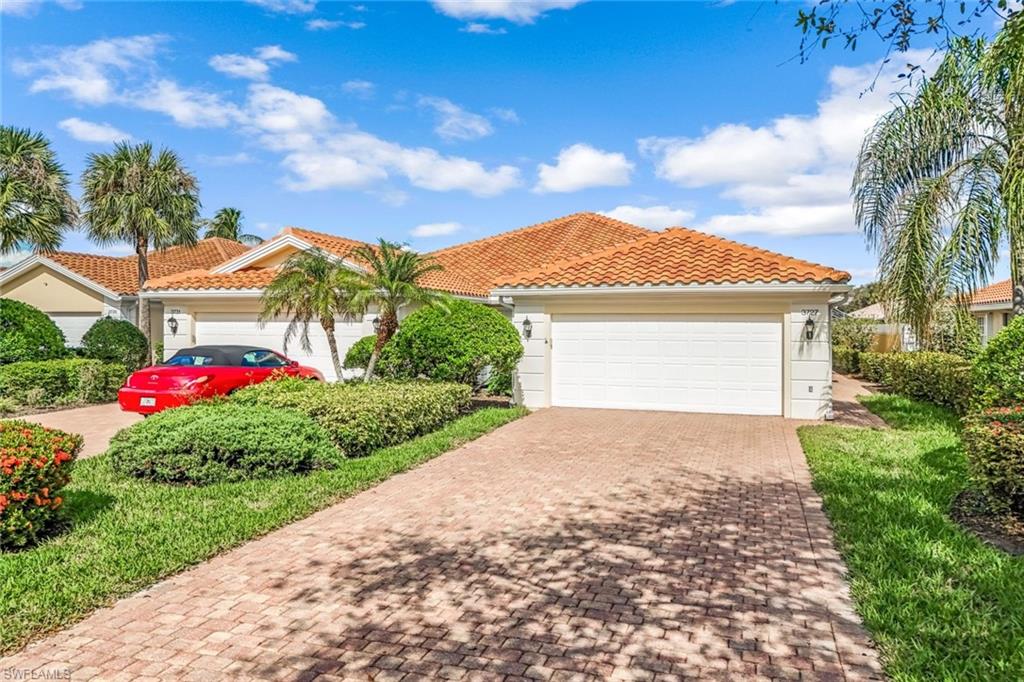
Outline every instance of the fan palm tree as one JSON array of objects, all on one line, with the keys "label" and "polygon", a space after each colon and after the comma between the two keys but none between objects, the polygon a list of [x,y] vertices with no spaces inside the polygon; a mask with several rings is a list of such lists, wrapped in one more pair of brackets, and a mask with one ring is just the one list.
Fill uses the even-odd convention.
[{"label": "fan palm tree", "polygon": [[1005,57],[1009,49],[1004,39],[1011,31],[1021,37],[1021,21],[1012,19],[992,47],[980,40],[956,40],[933,76],[924,80],[913,95],[904,98],[872,128],[863,145],[854,179],[854,196],[857,220],[872,246],[878,251],[884,302],[890,317],[909,324],[923,344],[927,345],[935,309],[953,294],[963,299],[992,275],[1002,242],[1009,241],[1014,282],[1024,277],[1024,201],[1020,169],[1011,160],[1024,152],[1024,141],[1020,129],[1020,92],[1010,92],[1006,84],[1021,76],[1022,63]]},{"label": "fan palm tree", "polygon": [[[1024,82],[1024,22],[1019,16],[1009,20],[991,47],[980,40],[956,39],[934,74],[921,82],[914,93],[899,99],[894,109],[882,117],[869,132],[863,144],[852,185],[857,223],[878,255],[882,295],[889,317],[909,324],[921,342],[927,346],[933,317],[939,305],[953,295],[962,300],[992,275],[1004,241],[1010,245],[1012,279],[1020,286],[1024,277]],[[1014,313],[1024,312],[1018,299]]]},{"label": "fan palm tree", "polygon": [[326,336],[336,374],[340,379],[342,370],[335,334],[336,318],[352,318],[364,311],[353,300],[363,287],[361,280],[341,262],[318,249],[297,252],[284,262],[279,272],[265,290],[261,298],[262,310],[258,318],[261,326],[280,315],[287,315],[291,317],[282,342],[286,353],[290,341],[298,334],[303,349],[308,353],[312,350],[309,335],[310,322],[317,320]]},{"label": "fan palm tree", "polygon": [[374,304],[377,308],[379,323],[376,342],[366,369],[364,381],[371,380],[382,349],[398,330],[398,311],[406,305],[439,305],[444,307],[449,296],[421,287],[419,281],[428,273],[444,269],[433,258],[416,253],[396,244],[380,239],[377,245],[364,245],[353,250],[351,255],[362,262],[366,269],[359,277],[363,286],[355,293],[354,300],[357,307],[363,310]]},{"label": "fan palm tree", "polygon": [[262,239],[256,235],[242,232],[242,212],[238,208],[225,207],[217,211],[212,219],[204,221],[205,229],[204,238],[218,237],[242,243],[250,246],[261,243]]},{"label": "fan palm tree", "polygon": [[[137,255],[139,291],[149,277],[148,253],[150,248],[162,249],[175,245],[194,245],[197,240],[196,219],[200,205],[197,179],[183,167],[178,156],[165,148],[155,155],[151,143],[130,144],[118,142],[112,153],[90,154],[82,179],[84,212],[83,217],[89,237],[100,244],[129,243]],[[140,297],[139,314],[139,327],[151,345],[149,302]]]},{"label": "fan palm tree", "polygon": [[41,251],[55,251],[61,244],[64,230],[71,228],[77,220],[77,206],[68,191],[69,178],[57,160],[48,142],[41,134],[8,126],[0,126],[0,256],[26,247]]}]

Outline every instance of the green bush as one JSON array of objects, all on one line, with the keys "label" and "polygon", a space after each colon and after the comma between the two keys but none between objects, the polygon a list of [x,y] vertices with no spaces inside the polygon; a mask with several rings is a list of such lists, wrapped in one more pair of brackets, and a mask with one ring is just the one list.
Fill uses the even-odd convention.
[{"label": "green bush", "polygon": [[491,370],[485,385],[493,392],[510,392],[513,372],[524,350],[516,328],[500,311],[481,304],[454,299],[445,309],[436,306],[421,308],[408,316],[382,353],[380,364],[380,375],[403,379],[427,378],[437,381],[451,381],[476,387],[481,384],[480,378],[485,369]]},{"label": "green bush", "polygon": [[369,335],[360,339],[350,347],[345,356],[343,364],[344,368],[349,369],[365,369],[368,365],[377,337],[376,335]]},{"label": "green bush", "polygon": [[470,387],[460,384],[424,382],[388,382],[337,384],[285,379],[280,381],[266,382],[239,391],[230,398],[236,403],[295,409],[310,417],[325,429],[339,449],[348,456],[362,456],[382,447],[390,446],[429,432],[456,418],[468,408],[471,392]]},{"label": "green bush", "polygon": [[182,484],[208,484],[257,478],[338,466],[343,458],[324,430],[300,412],[256,405],[244,405],[223,401],[200,404],[163,411],[118,433],[111,441],[108,455],[115,469],[124,474],[160,482]]},{"label": "green bush", "polygon": [[856,374],[859,370],[859,361],[860,351],[854,349],[846,346],[833,346],[832,351],[833,365],[833,369],[838,372],[844,374]]},{"label": "green bush", "polygon": [[69,482],[73,461],[82,445],[82,437],[48,429],[25,421],[0,421],[0,548],[17,548],[33,543],[54,526],[62,503],[60,490]]},{"label": "green bush", "polygon": [[876,320],[849,317],[845,317],[834,321],[832,325],[831,343],[834,348],[839,347],[847,348],[859,352],[868,351],[875,337],[877,324]]},{"label": "green bush", "polygon": [[930,326],[931,331],[928,343],[927,350],[951,353],[969,359],[976,357],[982,349],[980,328],[977,323],[966,308],[952,303],[948,303],[937,308]]},{"label": "green bush", "polygon": [[961,356],[933,351],[877,353],[861,353],[859,359],[862,375],[869,381],[885,385],[896,393],[951,408],[961,414],[967,411],[972,399],[974,383],[972,379],[970,362]]},{"label": "green bush", "polygon": [[30,305],[10,299],[0,298],[0,364],[24,361],[33,361],[53,359],[64,357],[67,353],[64,336],[60,329],[46,314]]},{"label": "green bush", "polygon": [[1024,406],[990,408],[974,414],[964,420],[963,441],[974,480],[994,508],[1009,511],[1024,519]]},{"label": "green bush", "polygon": [[123,365],[130,373],[142,367],[146,361],[148,355],[146,338],[136,326],[128,321],[104,317],[94,323],[82,338],[82,349],[85,357]]},{"label": "green bush", "polygon": [[1024,404],[1024,316],[1016,316],[1010,323],[988,342],[975,361],[973,371],[975,383],[978,388],[977,405],[981,407],[1011,406]]},{"label": "green bush", "polygon": [[126,368],[117,364],[106,364],[96,360],[74,358],[70,359],[22,362],[0,365],[0,396],[24,405],[39,407],[59,406],[80,403],[95,403],[115,400],[119,389],[127,375]]}]

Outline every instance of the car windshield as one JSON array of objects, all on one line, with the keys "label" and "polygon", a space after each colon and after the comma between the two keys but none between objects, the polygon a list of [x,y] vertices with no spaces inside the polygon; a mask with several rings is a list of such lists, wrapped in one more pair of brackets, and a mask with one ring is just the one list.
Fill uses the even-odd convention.
[{"label": "car windshield", "polygon": [[201,355],[181,354],[177,354],[163,364],[173,366],[205,366],[212,365],[214,361],[213,357]]},{"label": "car windshield", "polygon": [[265,367],[270,368],[287,366],[287,361],[280,356],[273,352],[268,350],[253,350],[243,355],[242,362],[242,366],[257,367]]}]

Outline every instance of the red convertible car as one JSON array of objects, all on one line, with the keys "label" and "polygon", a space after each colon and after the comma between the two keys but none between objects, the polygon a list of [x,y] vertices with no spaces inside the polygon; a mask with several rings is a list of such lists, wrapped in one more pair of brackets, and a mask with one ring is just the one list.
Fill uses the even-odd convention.
[{"label": "red convertible car", "polygon": [[147,415],[172,407],[186,405],[200,399],[229,394],[237,389],[264,381],[274,376],[291,376],[323,381],[323,375],[315,369],[301,365],[272,350],[247,346],[226,346],[199,346],[180,350],[163,364],[144,368],[130,375],[118,393],[118,400],[122,410]]}]

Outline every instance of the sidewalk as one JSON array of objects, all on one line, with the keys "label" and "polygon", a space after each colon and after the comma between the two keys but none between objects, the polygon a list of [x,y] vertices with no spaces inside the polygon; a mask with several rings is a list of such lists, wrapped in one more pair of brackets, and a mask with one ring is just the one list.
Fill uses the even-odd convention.
[{"label": "sidewalk", "polygon": [[863,406],[855,397],[870,394],[874,392],[864,383],[858,379],[833,372],[833,406],[835,417],[834,423],[839,425],[864,427],[887,428],[886,422]]}]

